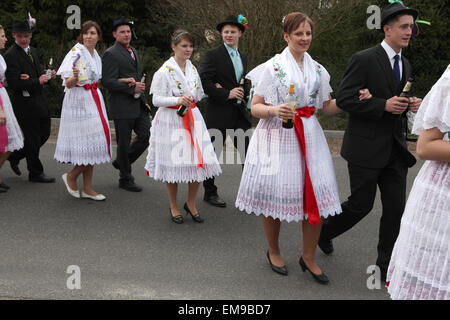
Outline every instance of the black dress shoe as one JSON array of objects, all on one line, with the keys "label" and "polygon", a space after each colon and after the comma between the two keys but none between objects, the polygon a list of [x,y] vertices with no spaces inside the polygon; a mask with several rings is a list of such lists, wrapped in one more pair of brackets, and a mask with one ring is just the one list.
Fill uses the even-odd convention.
[{"label": "black dress shoe", "polygon": [[10,164],[12,170],[16,175],[21,176],[22,173],[18,166],[19,164],[19,162],[17,161],[9,160]]},{"label": "black dress shoe", "polygon": [[304,261],[302,257],[300,257],[299,263],[304,273],[307,269],[313,277],[318,283],[323,284],[328,284],[329,282],[329,280],[327,276],[323,273],[319,275],[314,274],[307,266]]},{"label": "black dress shoe", "polygon": [[42,174],[35,176],[29,175],[29,180],[30,182],[47,183],[53,183],[55,182],[55,178],[49,177],[44,174]]},{"label": "black dress shoe", "polygon": [[201,217],[200,216],[198,212],[197,215],[193,215],[193,214],[190,210],[187,205],[187,203],[185,203],[184,206],[184,208],[187,214],[190,214],[193,220],[198,223],[203,223],[204,221],[205,220]]},{"label": "black dress shoe", "polygon": [[113,167],[118,170],[120,169],[119,166],[118,162],[116,161],[118,160],[114,160],[112,163]]},{"label": "black dress shoe", "polygon": [[318,244],[319,248],[323,251],[323,253],[327,255],[331,255],[333,253],[334,249],[333,245],[332,240],[324,240],[320,238],[319,239]]},{"label": "black dress shoe", "polygon": [[288,275],[288,272],[286,266],[279,267],[272,264],[269,253],[269,251],[267,251],[267,257],[270,265],[273,271],[279,274],[286,276]]},{"label": "black dress shoe", "polygon": [[5,193],[9,190],[6,189],[0,188],[0,193]]},{"label": "black dress shoe", "polygon": [[175,223],[178,224],[182,224],[184,221],[182,216],[181,215],[173,216],[170,208],[169,207],[169,212],[171,216],[171,220]]},{"label": "black dress shoe", "polygon": [[3,182],[1,183],[0,184],[0,189],[3,189],[8,190],[11,188]]},{"label": "black dress shoe", "polygon": [[209,203],[214,206],[221,207],[226,207],[226,205],[225,201],[221,199],[218,195],[214,195],[208,196],[205,195],[203,200]]},{"label": "black dress shoe", "polygon": [[134,183],[135,182],[120,182],[118,187],[128,191],[133,192],[141,192],[142,190],[142,188]]}]

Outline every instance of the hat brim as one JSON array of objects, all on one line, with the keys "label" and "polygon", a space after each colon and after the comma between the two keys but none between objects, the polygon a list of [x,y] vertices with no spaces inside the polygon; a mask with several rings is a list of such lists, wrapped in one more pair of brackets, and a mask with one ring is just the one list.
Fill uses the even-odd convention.
[{"label": "hat brim", "polygon": [[396,16],[401,15],[412,15],[414,19],[414,22],[417,18],[419,13],[416,9],[408,8],[404,8],[406,9],[399,10],[389,15],[382,20],[381,23],[380,31],[384,33],[384,29],[383,31],[384,26],[388,20]]},{"label": "hat brim", "polygon": [[236,26],[243,32],[245,32],[245,28],[242,24],[233,22],[223,22],[217,25],[217,29],[220,33],[222,29],[225,25],[232,25]]},{"label": "hat brim", "polygon": [[133,28],[134,26],[134,25],[130,23],[124,23],[126,22],[122,23],[121,23],[114,26],[112,31],[114,32],[118,29],[117,28],[123,25],[127,25],[131,27],[129,28]]}]

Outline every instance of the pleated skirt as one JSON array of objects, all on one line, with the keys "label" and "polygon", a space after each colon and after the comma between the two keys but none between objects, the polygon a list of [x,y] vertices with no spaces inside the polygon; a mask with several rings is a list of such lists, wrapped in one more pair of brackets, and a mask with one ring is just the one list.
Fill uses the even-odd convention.
[{"label": "pleated skirt", "polygon": [[[295,129],[282,129],[282,122],[279,118],[261,119],[254,132],[249,145],[243,172],[235,205],[240,210],[251,214],[262,215],[289,222],[305,220],[309,217],[303,210],[303,194],[305,178],[304,158],[301,152]],[[315,116],[309,118],[302,118],[304,127],[308,168],[317,202],[320,216],[325,218],[342,212],[331,154],[323,131]]]},{"label": "pleated skirt", "polygon": [[20,127],[15,116],[9,97],[5,88],[0,88],[0,94],[6,119],[6,125],[8,136],[8,144],[6,147],[6,152],[11,152],[23,148],[23,138]]},{"label": "pleated skirt", "polygon": [[160,107],[156,113],[152,123],[147,159],[145,167],[150,177],[156,180],[171,183],[179,183],[200,182],[212,177],[217,176],[222,172],[203,118],[198,108],[192,110],[194,120],[195,130],[190,123],[194,142],[198,147],[201,152],[201,157],[203,160],[203,168],[198,167],[200,158],[193,146],[187,130],[185,130],[182,117],[178,116],[175,109],[164,108]]},{"label": "pleated skirt", "polygon": [[[66,91],[63,102],[57,142],[54,158],[58,161],[64,163],[71,163],[75,165],[94,165],[111,161],[112,148],[108,144],[105,132],[97,106],[92,96],[91,92],[82,88],[76,87]],[[108,126],[109,138],[111,142],[108,119],[103,98],[99,89],[98,91],[100,99],[102,112]]]},{"label": "pleated skirt", "polygon": [[423,300],[450,300],[450,294],[450,163],[446,162],[426,161],[415,180],[407,202],[401,224],[400,232],[394,247],[386,279],[389,283],[388,291],[392,299]]}]

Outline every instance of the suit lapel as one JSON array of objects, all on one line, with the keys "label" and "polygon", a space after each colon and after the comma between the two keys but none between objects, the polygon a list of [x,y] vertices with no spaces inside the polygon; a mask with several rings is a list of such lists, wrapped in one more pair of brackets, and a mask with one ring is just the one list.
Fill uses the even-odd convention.
[{"label": "suit lapel", "polygon": [[[15,43],[16,49],[16,50],[21,58],[22,56],[22,60],[26,61],[34,68],[35,68],[35,64],[33,62],[27,54],[23,48],[16,44]],[[35,58],[33,54],[33,52],[31,49],[31,53],[33,57],[34,60]]]},{"label": "suit lapel", "polygon": [[406,83],[407,79],[411,76],[412,70],[410,65],[407,59],[402,56],[403,71],[402,80],[402,88]]},{"label": "suit lapel", "polygon": [[245,76],[247,68],[247,60],[245,55],[239,50],[239,52],[243,66],[243,76]]},{"label": "suit lapel", "polygon": [[229,70],[226,75],[227,76],[228,76],[232,79],[234,83],[237,83],[236,79],[236,75],[233,63],[227,49],[226,48],[224,44],[221,47],[221,54],[223,58],[222,60],[224,61],[226,70]]},{"label": "suit lapel", "polygon": [[395,77],[395,75],[390,63],[389,58],[387,54],[381,45],[379,44],[377,47],[376,54],[377,52],[377,57],[380,67],[383,71],[385,74],[385,79],[387,79],[388,85],[392,92],[392,95],[395,95],[398,87],[398,81]]},{"label": "suit lapel", "polygon": [[115,47],[116,45],[116,50],[120,52],[122,56],[128,60],[129,60],[133,61],[128,51],[121,45],[117,42],[116,41]]}]

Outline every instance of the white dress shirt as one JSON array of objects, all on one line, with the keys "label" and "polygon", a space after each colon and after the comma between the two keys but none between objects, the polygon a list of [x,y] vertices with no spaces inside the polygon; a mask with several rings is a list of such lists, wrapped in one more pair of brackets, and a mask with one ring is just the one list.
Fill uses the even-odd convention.
[{"label": "white dress shirt", "polygon": [[389,46],[385,40],[383,40],[381,44],[381,45],[386,52],[389,58],[389,60],[391,64],[391,68],[393,69],[395,60],[394,57],[395,55],[399,55],[399,63],[400,75],[400,79],[404,78],[403,77],[403,65],[401,57],[401,51],[398,53],[397,53]]}]

